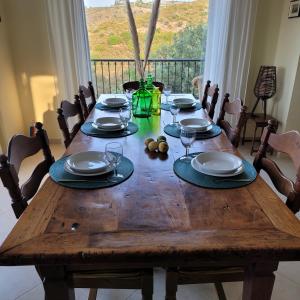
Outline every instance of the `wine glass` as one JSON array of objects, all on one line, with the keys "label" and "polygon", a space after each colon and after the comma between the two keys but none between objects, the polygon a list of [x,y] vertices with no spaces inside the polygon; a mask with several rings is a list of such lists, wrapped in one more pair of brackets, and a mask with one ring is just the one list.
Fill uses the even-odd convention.
[{"label": "wine glass", "polygon": [[125,95],[126,97],[129,101],[130,103],[132,100],[132,96],[135,91],[134,89],[126,89],[125,91]]},{"label": "wine glass", "polygon": [[189,149],[195,140],[196,138],[196,133],[195,129],[187,127],[181,127],[180,138],[183,145],[186,149],[186,153],[185,156],[181,157],[180,160],[184,160],[189,162],[189,161],[193,158],[189,157]]},{"label": "wine glass", "polygon": [[126,129],[127,128],[129,120],[131,119],[131,109],[129,108],[121,108],[119,112],[119,116],[123,125],[124,125]]},{"label": "wine glass", "polygon": [[172,87],[171,85],[165,85],[163,91],[163,92],[166,97],[166,104],[168,104],[168,97],[171,95]]},{"label": "wine glass", "polygon": [[121,174],[118,174],[117,169],[117,167],[121,161],[123,154],[123,148],[121,144],[117,142],[112,142],[105,145],[105,156],[107,160],[114,168],[114,178],[121,178],[125,177]]},{"label": "wine glass", "polygon": [[173,117],[173,121],[172,125],[177,125],[176,119],[176,115],[177,115],[180,109],[180,108],[174,105],[171,105],[170,107],[170,111]]}]

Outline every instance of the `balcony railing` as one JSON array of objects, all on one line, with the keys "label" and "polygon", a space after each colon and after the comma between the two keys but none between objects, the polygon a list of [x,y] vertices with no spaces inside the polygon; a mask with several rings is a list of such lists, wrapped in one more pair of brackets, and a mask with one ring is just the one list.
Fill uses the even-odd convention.
[{"label": "balcony railing", "polygon": [[[179,93],[191,93],[193,90],[191,84],[191,80],[196,76],[203,74],[204,66],[204,59],[149,59],[147,66],[146,71],[154,76],[154,81],[159,81],[172,86],[172,92]],[[93,81],[96,88],[97,96],[103,93],[123,93],[122,85],[125,82],[139,80],[139,76],[136,67],[136,62],[132,59],[92,59],[91,62],[93,77]]]}]

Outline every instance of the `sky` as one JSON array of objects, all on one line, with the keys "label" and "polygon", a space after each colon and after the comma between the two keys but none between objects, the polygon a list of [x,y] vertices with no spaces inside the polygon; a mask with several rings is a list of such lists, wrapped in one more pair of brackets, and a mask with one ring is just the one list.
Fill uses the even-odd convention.
[{"label": "sky", "polygon": [[[115,2],[115,0],[84,0],[85,6],[88,7],[108,7],[114,4]],[[180,0],[183,2],[190,2],[194,0],[192,0]],[[129,0],[132,2],[134,2],[134,0]],[[150,2],[151,2],[151,0],[147,0]]]}]

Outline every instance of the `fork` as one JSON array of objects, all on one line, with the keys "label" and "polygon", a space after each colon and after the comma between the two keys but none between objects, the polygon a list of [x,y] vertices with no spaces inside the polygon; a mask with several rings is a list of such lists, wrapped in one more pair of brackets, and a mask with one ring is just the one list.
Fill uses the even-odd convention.
[{"label": "fork", "polygon": [[66,182],[88,182],[105,183],[117,183],[118,181],[113,180],[109,179],[105,179],[101,180],[103,179],[96,180],[80,179],[65,179],[67,178],[58,180],[58,182],[63,182],[61,183]]},{"label": "fork", "polygon": [[214,179],[215,182],[223,182],[227,181],[236,182],[249,182],[254,180],[252,179],[231,179],[227,178],[229,179],[225,178],[227,179],[223,178],[225,179],[221,178],[223,179],[219,178],[221,179]]}]

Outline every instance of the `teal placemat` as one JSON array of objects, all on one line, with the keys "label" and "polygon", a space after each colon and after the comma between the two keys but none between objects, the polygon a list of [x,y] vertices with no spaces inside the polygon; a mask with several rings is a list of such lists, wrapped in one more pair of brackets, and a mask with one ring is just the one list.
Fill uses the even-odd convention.
[{"label": "teal placemat", "polygon": [[[202,107],[200,103],[197,103],[194,107],[188,108],[180,108],[180,110],[188,111],[189,110],[193,111],[194,110],[200,110]],[[171,104],[161,103],[161,109],[163,110],[170,111],[170,108]]]},{"label": "teal placemat", "polygon": [[118,111],[121,109],[119,108],[124,108],[128,107],[128,105],[124,105],[121,107],[116,108],[105,106],[107,105],[104,105],[100,102],[98,102],[95,107],[97,108],[95,109],[110,111]]},{"label": "teal placemat", "polygon": [[[62,158],[53,163],[49,170],[49,174],[52,179],[59,184],[66,187],[78,189],[88,189],[105,188],[117,185],[126,180],[130,177],[134,170],[133,163],[127,158],[123,156],[120,163],[117,169],[119,174],[121,174],[125,177],[121,178],[112,178],[113,172],[104,175],[88,177],[72,175],[64,170],[64,165],[67,157]],[[82,182],[59,182],[63,179],[78,180],[85,180]]]},{"label": "teal placemat", "polygon": [[[221,134],[222,131],[220,127],[214,124],[213,125],[212,129],[206,132],[202,133],[198,133],[196,137],[197,140],[206,139],[212,138],[217,136]],[[169,135],[178,138],[180,138],[180,128],[179,124],[178,126],[171,124],[169,124],[164,127],[164,132]]]},{"label": "teal placemat", "polygon": [[92,122],[86,122],[81,126],[81,130],[84,134],[95,137],[104,138],[116,138],[123,137],[134,134],[135,133],[138,131],[138,127],[135,123],[131,122],[128,123],[128,127],[126,129],[118,131],[111,132],[107,131],[107,132],[100,131],[95,128],[92,126]]},{"label": "teal placemat", "polygon": [[[178,158],[174,163],[173,168],[176,175],[185,181],[186,181],[200,187],[218,189],[222,189],[237,188],[248,185],[256,179],[257,174],[255,169],[252,164],[245,160],[243,160],[244,170],[242,174],[236,176],[224,178],[225,177],[217,177],[206,175],[195,170],[191,166],[190,162],[183,161]],[[195,157],[198,153],[193,153],[189,156]],[[244,181],[237,181],[242,180]]]}]

